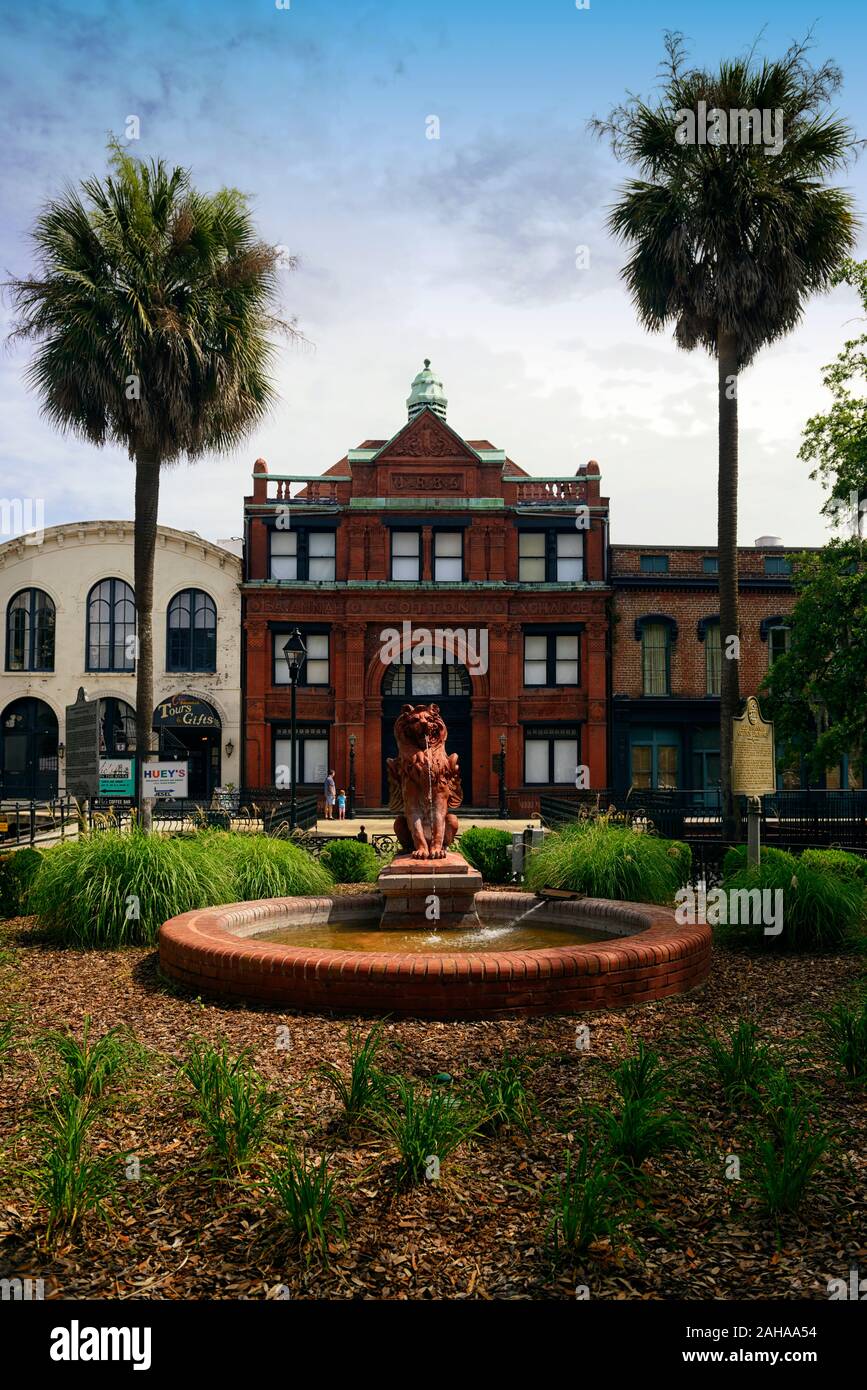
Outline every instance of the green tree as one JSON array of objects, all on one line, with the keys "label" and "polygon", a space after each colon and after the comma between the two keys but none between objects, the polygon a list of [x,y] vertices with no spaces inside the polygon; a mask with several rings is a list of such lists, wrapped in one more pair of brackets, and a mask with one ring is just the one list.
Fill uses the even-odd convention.
[{"label": "green tree", "polygon": [[107,176],[93,177],[46,204],[31,232],[38,266],[30,276],[9,283],[17,316],[11,336],[37,344],[27,377],[41,399],[42,411],[53,424],[96,445],[119,444],[126,448],[135,468],[134,586],[137,609],[136,698],[137,765],[152,748],[153,680],[153,577],[161,468],[183,458],[194,461],[206,453],[230,451],[263,417],[275,398],[270,378],[274,330],[296,331],[274,315],[281,251],[257,238],[245,194],[226,188],[208,195],[193,188],[189,170],[133,158],[113,139]]},{"label": "green tree", "polygon": [[[834,362],[824,369],[823,383],[832,395],[831,408],[808,419],[799,458],[815,464],[811,477],[820,479],[830,491],[823,510],[843,535],[858,536],[864,530],[864,514],[867,509],[867,333],[846,342]],[[835,279],[855,287],[867,314],[867,262],[847,260]]]},{"label": "green tree", "polygon": [[760,350],[795,328],[810,293],[827,289],[854,243],[856,222],[849,194],[824,182],[844,164],[856,143],[850,127],[827,108],[842,79],[838,68],[829,61],[816,68],[806,60],[806,44],[793,45],[779,61],[757,61],[753,52],[711,71],[687,66],[682,35],[667,34],[660,93],[652,103],[633,96],[592,127],[610,139],[615,155],[637,168],[639,176],[628,181],[609,217],[609,228],[632,249],[623,273],[641,322],[651,332],[673,326],[675,342],[686,351],[701,347],[718,360],[718,537],[720,620],[724,657],[720,707],[721,784],[727,832],[733,829],[734,809],[731,785],[732,718],[739,710],[738,619],[737,501],[738,497],[738,379]]},{"label": "green tree", "polygon": [[821,551],[799,556],[793,582],[798,596],[792,616],[789,651],[774,662],[765,681],[767,711],[774,720],[778,748],[806,756],[812,777],[818,778],[846,755],[861,762],[867,749],[867,566],[864,542],[851,538],[832,542]]}]

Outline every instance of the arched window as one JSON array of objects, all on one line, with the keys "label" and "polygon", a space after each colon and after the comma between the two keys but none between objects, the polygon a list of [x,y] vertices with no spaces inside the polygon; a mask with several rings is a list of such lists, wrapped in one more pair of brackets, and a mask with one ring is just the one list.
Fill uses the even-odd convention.
[{"label": "arched window", "polygon": [[471,694],[471,682],[466,666],[451,661],[441,653],[434,653],[420,662],[394,662],[387,667],[382,684],[382,693],[386,696],[410,696],[431,698],[453,696],[467,696]]},{"label": "arched window", "polygon": [[99,701],[99,725],[100,729],[99,750],[101,756],[115,757],[128,755],[135,747],[136,740],[135,736],[136,730],[135,711],[129,704],[117,698],[107,697]]},{"label": "arched window", "polygon": [[136,619],[134,593],[130,585],[121,579],[109,578],[99,582],[89,591],[87,612],[87,671],[133,672],[135,665],[135,627]]},{"label": "arched window", "polygon": [[209,595],[197,589],[186,589],[175,595],[168,606],[166,669],[172,672],[212,672],[216,670],[216,606]]},{"label": "arched window", "polygon": [[40,589],[32,588],[20,591],[11,599],[7,607],[6,671],[54,671],[55,606],[50,596]]}]

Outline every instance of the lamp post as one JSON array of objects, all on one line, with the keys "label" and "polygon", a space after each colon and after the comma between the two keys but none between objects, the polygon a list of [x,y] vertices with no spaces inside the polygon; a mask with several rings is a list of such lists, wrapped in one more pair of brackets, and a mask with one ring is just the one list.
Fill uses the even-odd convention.
[{"label": "lamp post", "polygon": [[506,737],[504,733],[499,736],[500,751],[499,756],[499,769],[498,773],[499,785],[499,818],[504,819],[508,817],[506,798],[505,769],[506,745]]},{"label": "lamp post", "polygon": [[290,737],[291,749],[290,778],[290,834],[297,828],[297,803],[296,796],[297,774],[296,705],[297,686],[307,651],[299,629],[295,627],[282,650],[287,664],[291,693]]},{"label": "lamp post", "polygon": [[355,811],[355,765],[356,743],[356,735],[350,733],[349,738],[349,772],[348,795],[348,815],[349,819],[354,819]]}]

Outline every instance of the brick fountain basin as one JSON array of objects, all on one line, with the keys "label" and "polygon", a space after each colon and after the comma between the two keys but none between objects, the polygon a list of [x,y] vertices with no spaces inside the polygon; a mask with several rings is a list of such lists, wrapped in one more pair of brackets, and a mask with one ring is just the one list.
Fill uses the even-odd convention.
[{"label": "brick fountain basin", "polygon": [[[378,892],[354,896],[287,898],[233,904],[187,913],[167,921],[160,930],[159,957],[162,974],[197,993],[305,1010],[458,1020],[608,1010],[665,998],[692,989],[707,978],[712,936],[708,926],[678,925],[672,909],[654,905],[585,898],[555,901],[516,891],[474,893],[476,920],[451,934],[416,916],[412,933],[400,930],[401,943],[418,938],[418,950],[390,949],[391,933],[384,929],[384,895]],[[508,948],[510,929],[525,931],[531,920],[535,939],[544,941],[547,930],[556,941],[574,933],[576,943]],[[301,943],[312,938],[328,942],[363,940],[379,949]]]}]

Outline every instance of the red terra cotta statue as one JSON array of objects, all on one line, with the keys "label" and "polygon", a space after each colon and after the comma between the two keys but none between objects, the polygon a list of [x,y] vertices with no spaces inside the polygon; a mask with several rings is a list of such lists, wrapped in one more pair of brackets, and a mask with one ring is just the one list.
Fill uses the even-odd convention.
[{"label": "red terra cotta statue", "polygon": [[412,854],[413,859],[443,859],[458,830],[458,819],[450,810],[461,805],[463,798],[457,754],[447,755],[445,748],[447,730],[436,704],[409,705],[404,704],[394,727],[398,756],[387,760],[390,798],[388,807],[397,814],[394,830],[401,847]]}]

